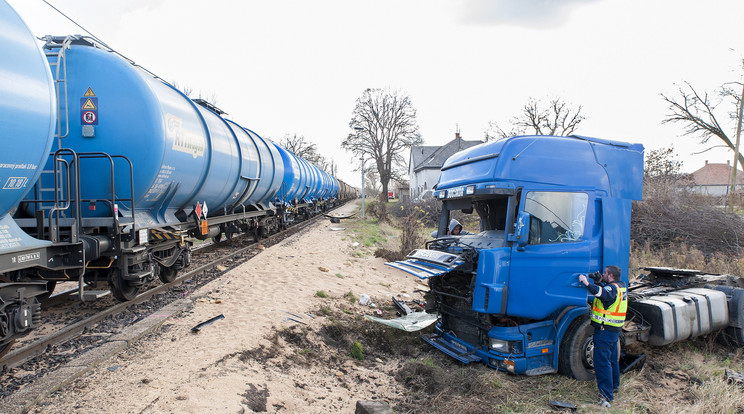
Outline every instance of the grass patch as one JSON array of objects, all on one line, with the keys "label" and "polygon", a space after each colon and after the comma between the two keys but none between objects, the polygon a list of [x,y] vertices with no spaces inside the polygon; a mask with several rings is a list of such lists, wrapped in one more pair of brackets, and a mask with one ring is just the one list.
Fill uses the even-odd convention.
[{"label": "grass patch", "polygon": [[315,293],[316,298],[317,297],[322,298],[328,298],[329,296],[324,290],[320,290]]},{"label": "grass patch", "polygon": [[335,274],[336,276],[337,277],[341,279],[344,279],[344,276],[340,273],[337,273]]},{"label": "grass patch", "polygon": [[355,303],[357,299],[353,292],[351,290],[344,295],[349,301],[351,304]]},{"label": "grass patch", "polygon": [[363,347],[361,343],[355,340],[352,344],[350,354],[353,358],[361,361],[364,360],[364,354]]}]

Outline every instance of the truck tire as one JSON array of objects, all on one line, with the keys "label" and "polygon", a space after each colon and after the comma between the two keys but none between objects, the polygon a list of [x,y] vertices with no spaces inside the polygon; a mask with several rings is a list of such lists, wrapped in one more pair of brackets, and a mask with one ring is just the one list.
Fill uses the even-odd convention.
[{"label": "truck tire", "polygon": [[590,324],[590,320],[588,316],[581,316],[574,320],[567,330],[560,345],[559,354],[558,369],[560,374],[583,381],[595,380],[595,376],[593,366],[593,329]]}]

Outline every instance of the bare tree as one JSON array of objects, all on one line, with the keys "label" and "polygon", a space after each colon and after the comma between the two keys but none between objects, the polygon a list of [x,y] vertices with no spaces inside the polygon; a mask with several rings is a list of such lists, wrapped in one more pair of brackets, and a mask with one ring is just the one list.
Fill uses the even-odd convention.
[{"label": "bare tree", "polygon": [[[380,203],[388,203],[387,194],[390,180],[399,176],[399,172],[405,169],[405,159],[402,152],[412,146],[419,145],[423,142],[419,133],[416,118],[416,111],[409,96],[399,91],[393,91],[389,89],[366,89],[357,101],[349,126],[356,130],[348,135],[342,143],[342,148],[352,152],[357,157],[364,156],[373,160],[381,184]],[[381,218],[384,219],[384,209]]]},{"label": "bare tree", "polygon": [[278,144],[283,148],[291,152],[298,157],[302,158],[314,164],[325,171],[333,174],[332,161],[319,154],[316,144],[308,141],[303,135],[300,135],[296,134],[285,134],[284,138]]},{"label": "bare tree", "polygon": [[[684,126],[684,135],[698,136],[701,144],[707,144],[713,136],[719,139],[729,148],[735,151],[735,146],[719,121],[721,115],[730,119],[737,119],[737,110],[741,98],[729,85],[724,85],[714,94],[718,97],[714,100],[710,98],[707,92],[702,94],[697,92],[690,83],[685,82],[686,88],[678,87],[679,95],[676,99],[661,94],[662,98],[668,103],[671,113],[661,123],[674,123],[681,122]],[[729,111],[717,110],[722,103],[732,104]],[[744,165],[744,158],[741,154],[737,154],[739,161]],[[715,147],[711,145],[706,151]]]},{"label": "bare tree", "polygon": [[485,133],[486,141],[530,133],[537,135],[556,135],[565,136],[573,134],[581,122],[587,118],[581,113],[582,106],[574,107],[560,98],[551,99],[547,104],[530,97],[528,103],[524,105],[520,114],[512,118],[508,130],[502,129],[497,122],[491,121]]},{"label": "bare tree", "polygon": [[665,197],[669,198],[679,194],[681,190],[689,188],[692,184],[692,179],[690,175],[681,173],[682,162],[677,159],[672,147],[649,151],[645,154],[644,171],[643,195],[644,199]]}]

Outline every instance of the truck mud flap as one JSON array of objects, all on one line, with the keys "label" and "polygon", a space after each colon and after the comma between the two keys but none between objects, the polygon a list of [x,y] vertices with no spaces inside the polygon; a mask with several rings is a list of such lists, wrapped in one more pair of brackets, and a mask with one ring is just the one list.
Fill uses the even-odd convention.
[{"label": "truck mud flap", "polygon": [[460,256],[438,251],[422,249],[416,249],[408,255],[406,260],[386,263],[384,264],[414,275],[421,279],[426,279],[448,273],[464,263]]},{"label": "truck mud flap", "polygon": [[472,352],[465,352],[446,341],[438,334],[423,334],[419,336],[429,344],[451,357],[465,364],[469,364],[473,362],[478,362],[482,359]]}]

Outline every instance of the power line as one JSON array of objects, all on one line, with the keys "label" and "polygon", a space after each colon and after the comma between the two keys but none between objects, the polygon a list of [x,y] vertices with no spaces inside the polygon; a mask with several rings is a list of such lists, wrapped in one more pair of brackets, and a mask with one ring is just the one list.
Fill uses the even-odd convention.
[{"label": "power line", "polygon": [[42,0],[52,8],[84,31],[97,41],[105,45],[105,43],[96,36],[86,29],[81,25],[61,11],[54,6],[46,0]]}]

